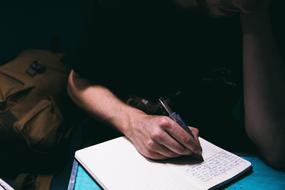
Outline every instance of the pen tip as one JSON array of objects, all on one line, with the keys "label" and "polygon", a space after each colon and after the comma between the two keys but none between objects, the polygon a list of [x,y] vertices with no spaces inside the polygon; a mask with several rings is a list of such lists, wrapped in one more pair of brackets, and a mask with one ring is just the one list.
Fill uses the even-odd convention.
[{"label": "pen tip", "polygon": [[194,156],[195,160],[197,160],[199,162],[203,162],[204,160],[202,155],[200,154],[201,155],[197,154],[195,155]]}]

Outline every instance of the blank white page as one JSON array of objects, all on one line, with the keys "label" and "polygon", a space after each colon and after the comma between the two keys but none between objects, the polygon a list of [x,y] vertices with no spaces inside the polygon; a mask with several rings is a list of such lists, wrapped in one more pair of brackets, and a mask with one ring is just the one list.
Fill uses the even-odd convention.
[{"label": "blank white page", "polygon": [[137,152],[133,145],[124,137],[121,137],[77,151],[75,155],[76,158],[104,189],[113,190],[190,190],[188,189],[194,190],[199,188],[193,186],[188,180],[178,174],[176,174],[163,163],[154,162],[147,159]]}]

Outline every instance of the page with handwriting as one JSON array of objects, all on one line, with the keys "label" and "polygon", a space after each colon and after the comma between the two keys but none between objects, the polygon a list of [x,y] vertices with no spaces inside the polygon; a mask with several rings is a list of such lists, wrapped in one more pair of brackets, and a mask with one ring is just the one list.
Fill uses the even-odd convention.
[{"label": "page with handwriting", "polygon": [[187,163],[187,160],[178,161],[174,161],[167,164],[170,168],[181,174],[183,172],[183,176],[193,183],[200,187],[204,189],[208,189],[224,182],[232,178],[246,170],[251,168],[251,163],[244,159],[215,145],[209,142],[202,138],[199,138],[201,145],[203,149],[203,153],[204,162],[198,163]]},{"label": "page with handwriting", "polygon": [[188,158],[184,158],[158,162],[147,159],[137,152],[134,146],[124,137],[120,137],[115,139],[77,151],[75,157],[79,162],[104,189],[113,190],[147,190],[190,190],[200,190],[207,189],[233,177],[247,168],[249,163],[234,155],[202,139],[200,139],[203,150],[203,156],[205,160],[203,163],[195,163]]}]

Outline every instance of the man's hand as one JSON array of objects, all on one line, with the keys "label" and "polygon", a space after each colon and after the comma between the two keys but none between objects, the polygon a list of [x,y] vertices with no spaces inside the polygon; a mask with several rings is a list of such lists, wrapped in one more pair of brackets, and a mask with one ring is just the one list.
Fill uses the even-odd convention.
[{"label": "man's hand", "polygon": [[148,115],[143,113],[133,117],[125,134],[132,142],[140,153],[146,157],[152,159],[164,159],[178,157],[184,155],[201,155],[202,150],[198,138],[198,129],[194,128],[191,128],[194,138],[189,134],[175,122],[167,116],[160,116]]},{"label": "man's hand", "polygon": [[170,118],[165,116],[159,116],[149,115],[138,109],[128,105],[119,99],[108,89],[102,86],[96,85],[92,85],[87,81],[80,78],[72,71],[70,74],[68,84],[68,90],[69,94],[74,101],[76,103],[96,118],[101,120],[113,126],[124,134],[128,138],[130,139],[138,151],[147,158],[154,159],[164,159],[176,157],[183,155],[201,155],[202,150],[198,138],[198,129],[191,128],[194,138],[186,132],[186,131]]}]

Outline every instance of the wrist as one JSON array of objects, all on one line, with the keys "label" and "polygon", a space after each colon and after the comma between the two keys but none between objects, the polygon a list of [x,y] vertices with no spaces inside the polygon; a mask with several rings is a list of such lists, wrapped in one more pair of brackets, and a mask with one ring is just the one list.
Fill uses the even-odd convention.
[{"label": "wrist", "polygon": [[127,137],[131,136],[133,130],[133,126],[135,126],[138,122],[141,117],[146,115],[147,114],[138,109],[132,107],[128,105],[124,104],[125,105],[121,106],[120,113],[119,113],[110,120],[110,123]]}]

